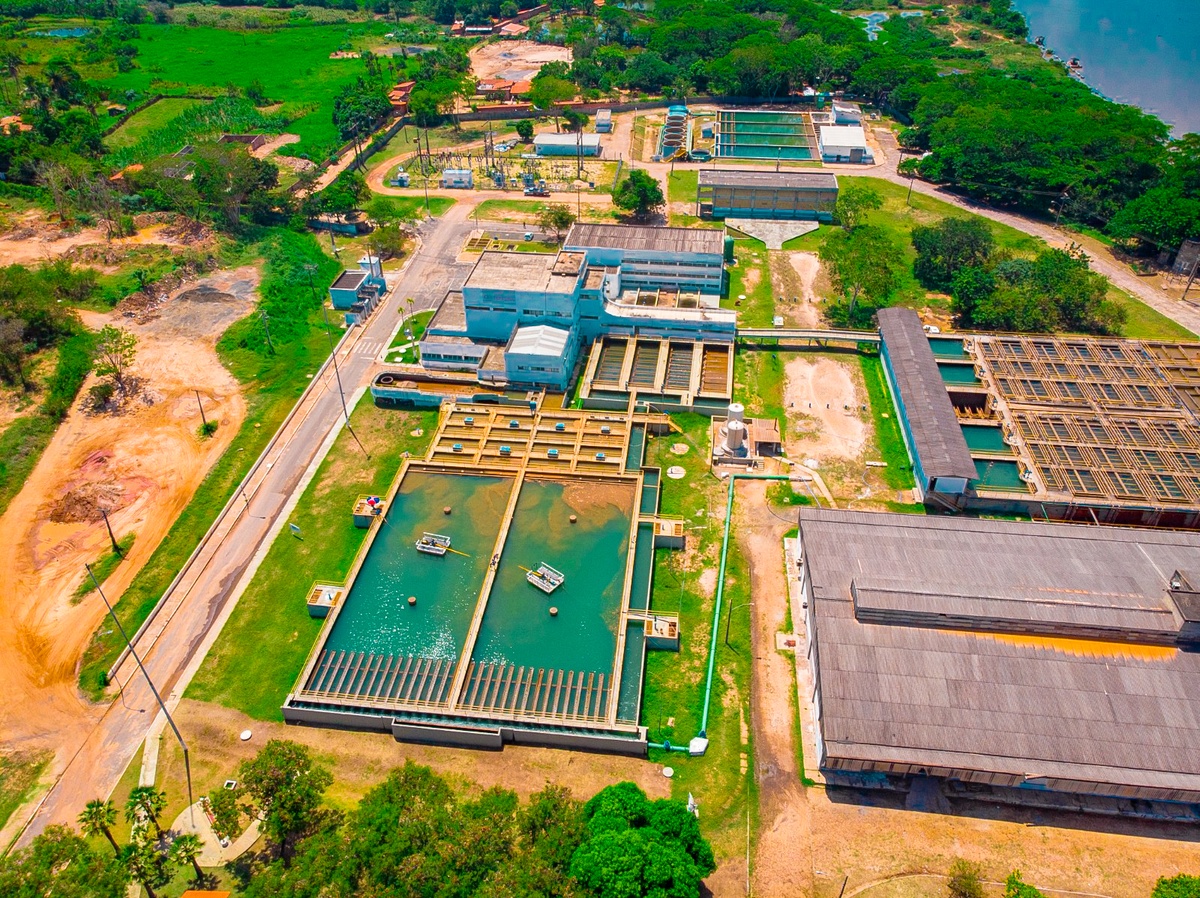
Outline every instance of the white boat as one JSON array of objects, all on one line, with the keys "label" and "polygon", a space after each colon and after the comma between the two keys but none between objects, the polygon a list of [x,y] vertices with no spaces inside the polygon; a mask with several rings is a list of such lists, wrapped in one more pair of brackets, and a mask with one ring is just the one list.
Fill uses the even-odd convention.
[{"label": "white boat", "polygon": [[526,574],[526,580],[548,595],[565,582],[565,575],[543,562],[539,564],[537,570],[528,570]]},{"label": "white boat", "polygon": [[450,547],[452,539],[448,536],[434,533],[425,532],[415,544],[417,550],[424,553],[441,556],[445,555]]}]

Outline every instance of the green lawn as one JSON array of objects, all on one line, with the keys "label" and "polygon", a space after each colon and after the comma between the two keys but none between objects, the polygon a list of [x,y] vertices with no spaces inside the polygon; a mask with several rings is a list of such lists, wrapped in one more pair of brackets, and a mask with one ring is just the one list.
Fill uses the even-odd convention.
[{"label": "green lawn", "polygon": [[913,470],[900,430],[899,423],[880,359],[877,354],[860,354],[860,360],[872,415],[876,457],[870,459],[884,461],[888,466],[882,470],[882,477],[889,487],[897,490],[910,489],[915,485]]},{"label": "green lawn", "polygon": [[104,138],[104,145],[111,150],[134,145],[153,131],[164,126],[186,110],[204,101],[184,98],[165,98],[134,114],[113,132]]},{"label": "green lawn", "polygon": [[135,540],[135,533],[131,532],[118,540],[119,553],[110,549],[90,565],[92,574],[83,578],[74,593],[72,599],[74,603],[90,594],[96,588],[92,576],[102,585],[127,556]]},{"label": "green lawn", "polygon": [[546,209],[548,203],[538,200],[509,200],[489,199],[479,204],[476,209],[476,218],[503,221],[531,221]]},{"label": "green lawn", "polygon": [[696,201],[698,185],[698,172],[694,170],[688,170],[680,169],[670,174],[668,180],[668,201],[672,203],[692,203]]},{"label": "green lawn", "polygon": [[17,419],[7,426],[0,435],[0,515],[18,493],[56,431],[59,422],[40,413],[35,413]]},{"label": "green lawn", "polygon": [[[420,219],[425,217],[426,209],[426,201],[424,195],[392,196],[378,196],[371,200],[372,209],[376,204],[389,206],[395,216],[404,219]],[[430,215],[435,218],[443,215],[458,202],[452,197],[430,195],[428,199],[428,210]]]},{"label": "green lawn", "polygon": [[[186,697],[216,702],[242,711],[257,719],[281,721],[280,707],[297,678],[323,622],[308,617],[304,597],[315,580],[341,582],[346,576],[367,532],[354,527],[350,510],[359,494],[383,494],[399,470],[405,452],[422,454],[436,427],[437,411],[407,413],[377,409],[367,393],[352,415],[353,427],[372,457],[367,461],[349,433],[343,430],[289,519],[300,527],[304,538],[298,540],[285,528],[276,539],[186,693]],[[408,436],[416,427],[425,430],[422,438]],[[271,652],[262,652],[264,637],[271,643]]]},{"label": "green lawn", "polygon": [[1124,309],[1127,317],[1123,330],[1123,337],[1153,340],[1165,340],[1194,341],[1198,337],[1183,326],[1142,302],[1115,287],[1110,287],[1108,299]]},{"label": "green lawn", "polygon": [[142,24],[139,28],[137,67],[130,72],[111,74],[100,82],[117,97],[131,89],[141,93],[226,95],[229,84],[241,89],[258,80],[270,100],[282,104],[281,112],[291,120],[288,130],[301,136],[301,141],[282,149],[287,155],[306,156],[319,162],[341,144],[331,118],[333,100],[338,91],[367,71],[361,59],[330,59],[330,54],[347,44],[356,47],[372,36],[390,30],[384,21],[237,31],[201,26]]},{"label": "green lawn", "polygon": [[[728,487],[710,474],[706,463],[709,417],[687,414],[672,417],[686,432],[659,437],[648,444],[647,465],[682,465],[688,473],[680,481],[664,480],[660,510],[665,514],[682,515],[688,523],[688,562],[682,552],[664,549],[656,550],[652,609],[681,616],[680,652],[648,651],[641,720],[652,742],[670,741],[674,745],[685,745],[698,733],[703,707],[705,679],[712,628],[713,600],[698,584],[703,571],[717,567],[722,531],[722,517]],[[747,771],[753,772],[752,739],[748,728],[751,670],[749,588],[748,566],[735,544],[731,543],[723,608],[733,611],[729,647],[723,643],[726,612],[722,611],[707,735],[710,742],[705,756],[694,759],[685,753],[651,749],[650,759],[675,769],[671,793],[685,799],[690,792],[701,802],[703,827],[719,860],[745,856],[748,812],[754,817],[757,805],[753,776],[740,773],[744,755]],[[668,451],[674,442],[686,442],[692,449],[678,457]]]},{"label": "green lawn", "polygon": [[12,814],[30,797],[42,773],[53,756],[51,752],[27,752],[18,751],[0,756],[0,829],[5,825]]}]

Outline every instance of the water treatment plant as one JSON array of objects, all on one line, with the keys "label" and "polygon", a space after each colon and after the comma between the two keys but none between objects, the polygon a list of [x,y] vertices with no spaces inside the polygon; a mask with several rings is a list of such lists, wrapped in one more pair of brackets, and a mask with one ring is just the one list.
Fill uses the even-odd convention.
[{"label": "water treatment plant", "polygon": [[[667,429],[663,416],[540,409],[536,402],[501,406],[456,403],[446,408],[425,459],[406,461],[388,494],[345,583],[317,585],[335,596],[320,637],[283,712],[287,721],[389,731],[400,740],[499,748],[506,743],[578,747],[637,755],[646,751],[646,731],[638,724],[645,651],[678,646],[678,618],[648,611],[654,546],[682,543],[681,524],[658,514],[659,470],[641,465],[647,429]],[[444,552],[421,551],[421,541],[436,535]]]}]

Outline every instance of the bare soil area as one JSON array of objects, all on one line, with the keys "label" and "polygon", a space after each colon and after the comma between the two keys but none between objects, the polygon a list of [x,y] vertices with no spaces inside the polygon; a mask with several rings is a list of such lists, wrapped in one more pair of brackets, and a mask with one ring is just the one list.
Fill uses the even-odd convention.
[{"label": "bare soil area", "polygon": [[[9,553],[0,570],[0,588],[7,597],[4,627],[0,631],[0,743],[21,748],[51,748],[79,741],[69,734],[86,730],[101,712],[78,695],[75,680],[78,658],[106,612],[96,594],[74,604],[70,597],[86,575],[84,566],[111,550],[100,510],[106,511],[118,539],[133,531],[138,537],[127,559],[116,568],[104,585],[105,594],[115,602],[158,546],[213,463],[231,442],[246,413],[238,384],[218,360],[213,344],[229,324],[251,311],[259,272],[248,267],[216,273],[177,292],[148,323],[134,323],[118,314],[83,313],[90,328],[113,322],[138,336],[137,359],[131,373],[145,385],[145,392],[116,414],[91,414],[83,409],[91,379],[21,491],[0,521]],[[197,391],[209,421],[220,422],[215,436],[202,442],[196,434],[200,421]],[[67,760],[57,757],[52,774]]]},{"label": "bare soil area", "polygon": [[855,460],[861,456],[870,434],[862,415],[861,407],[866,401],[856,358],[852,357],[845,361],[822,357],[814,359],[797,355],[788,361],[785,368],[785,406],[788,419],[787,449],[790,457],[799,460],[810,457],[819,460]]},{"label": "bare soil area", "polygon": [[822,317],[819,305],[818,280],[822,273],[817,253],[807,252],[772,252],[770,256],[772,282],[774,293],[785,298],[785,302],[776,308],[783,316],[789,327],[814,328],[822,326]]},{"label": "bare soil area", "polygon": [[531,80],[545,63],[556,61],[572,62],[572,52],[570,48],[547,45],[522,40],[518,41],[503,41],[479,45],[470,52],[472,72],[479,79]]},{"label": "bare soil area", "polygon": [[17,264],[34,265],[69,255],[73,261],[106,271],[114,271],[129,248],[150,245],[194,247],[212,240],[212,233],[208,229],[177,216],[161,214],[139,216],[135,223],[138,230],[132,236],[108,240],[103,226],[67,229],[60,224],[47,221],[42,211],[30,210],[14,220],[9,230],[0,235],[0,266]]}]

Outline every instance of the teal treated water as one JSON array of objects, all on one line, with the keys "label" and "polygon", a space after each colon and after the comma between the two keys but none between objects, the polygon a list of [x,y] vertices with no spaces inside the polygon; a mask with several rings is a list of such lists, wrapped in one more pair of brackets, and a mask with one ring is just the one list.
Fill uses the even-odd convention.
[{"label": "teal treated water", "polygon": [[629,605],[631,610],[648,610],[650,603],[650,592],[652,584],[655,551],[654,544],[654,524],[643,523],[638,525],[638,539],[636,544]]},{"label": "teal treated water", "polygon": [[645,448],[645,424],[636,424],[630,427],[629,448],[626,459],[625,470],[630,472],[635,471],[641,466]]},{"label": "teal treated water", "polygon": [[945,362],[938,362],[938,368],[944,382],[948,384],[981,384],[975,373],[974,364],[957,364]]},{"label": "teal treated water", "polygon": [[1021,480],[1019,467],[1016,461],[998,461],[975,459],[975,465],[978,476],[977,487],[998,490],[1006,490],[1028,492],[1028,486]]},{"label": "teal treated water", "polygon": [[[526,480],[523,484],[475,646],[472,661],[558,670],[603,673],[607,678],[612,676],[636,484]],[[527,581],[524,568],[535,569],[544,562],[565,574],[565,583],[548,596]],[[556,618],[549,615],[551,605],[559,608]],[[569,524],[569,515],[577,514],[577,524]]]},{"label": "teal treated water", "polygon": [[1011,448],[1005,443],[1001,428],[995,426],[963,424],[961,428],[968,447],[972,450],[982,452],[1011,454]]},{"label": "teal treated water", "polygon": [[[375,536],[327,641],[327,649],[452,660],[461,652],[512,487],[512,478],[408,471],[386,513],[386,519]],[[440,557],[417,552],[413,544],[426,531],[449,535],[455,548],[471,557],[450,553]],[[407,605],[407,596],[417,597],[416,606]],[[450,517],[443,514],[445,505],[453,508]]]},{"label": "teal treated water", "polygon": [[630,621],[627,626],[625,651],[622,666],[617,718],[622,722],[637,723],[641,694],[645,649],[645,624],[641,621]]},{"label": "teal treated water", "polygon": [[964,359],[968,357],[967,353],[960,338],[938,337],[930,337],[929,342],[931,350],[936,357],[950,359]]},{"label": "teal treated water", "polygon": [[651,515],[656,514],[659,506],[660,478],[660,470],[656,468],[647,468],[643,475],[643,483],[640,500],[639,511],[641,515]]}]

